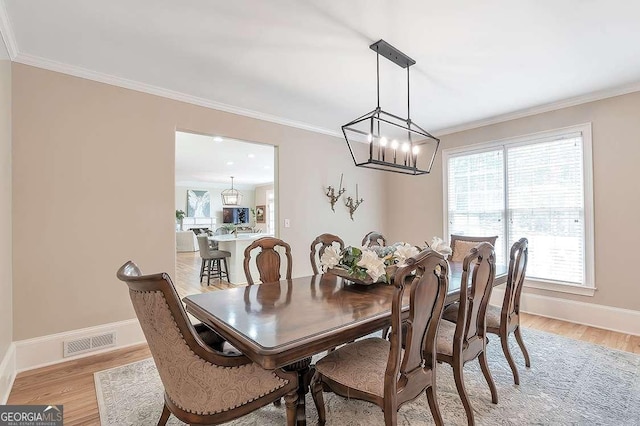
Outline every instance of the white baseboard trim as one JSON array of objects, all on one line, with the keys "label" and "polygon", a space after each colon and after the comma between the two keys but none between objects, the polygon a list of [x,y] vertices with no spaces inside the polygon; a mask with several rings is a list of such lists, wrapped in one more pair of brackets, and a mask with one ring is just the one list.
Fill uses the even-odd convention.
[{"label": "white baseboard trim", "polygon": [[[143,332],[137,319],[131,319],[112,323],[44,336],[15,342],[16,372],[20,372],[94,355],[146,342]],[[63,341],[77,339],[111,331],[116,331],[116,345],[104,349],[85,353],[71,357],[63,357]]]},{"label": "white baseboard trim", "polygon": [[[640,311],[631,310],[590,303],[526,293],[523,292],[521,298],[521,311],[541,316],[585,325],[632,335],[640,335]],[[501,306],[504,296],[504,288],[494,288],[490,303],[497,306]]]},{"label": "white baseboard trim", "polygon": [[0,364],[0,405],[6,404],[16,376],[16,357],[15,344],[11,342]]}]

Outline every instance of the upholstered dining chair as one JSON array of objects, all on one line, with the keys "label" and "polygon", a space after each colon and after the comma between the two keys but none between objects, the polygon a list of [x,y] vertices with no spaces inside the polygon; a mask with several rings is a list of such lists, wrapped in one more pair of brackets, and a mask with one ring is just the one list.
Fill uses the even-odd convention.
[{"label": "upholstered dining chair", "polygon": [[337,245],[337,248],[340,252],[344,247],[344,243],[342,239],[335,235],[326,233],[318,236],[314,240],[311,244],[310,251],[310,260],[313,272],[313,274],[319,274],[318,263],[319,259],[321,258],[327,248],[328,247]]},{"label": "upholstered dining chair", "polygon": [[362,247],[377,246],[386,246],[386,238],[380,233],[376,231],[371,231],[365,235],[362,241]]},{"label": "upholstered dining chair", "polygon": [[248,285],[255,284],[250,269],[250,263],[252,255],[252,251],[259,248],[260,252],[256,256],[255,261],[260,277],[261,283],[276,282],[281,279],[280,269],[281,263],[281,258],[280,254],[276,249],[280,246],[285,252],[287,266],[285,279],[291,279],[292,269],[292,262],[291,249],[289,244],[280,239],[272,237],[263,237],[256,240],[245,249],[244,254],[244,271]]},{"label": "upholstered dining chair", "polygon": [[280,370],[266,371],[243,355],[227,356],[206,344],[191,324],[170,278],[166,273],[143,275],[135,263],[128,261],[117,272],[117,277],[128,285],[130,297],[164,387],[164,406],[158,425],[165,425],[171,414],[187,424],[219,424],[245,415],[284,396],[286,404],[287,425],[295,425],[298,383],[297,374]]},{"label": "upholstered dining chair", "polygon": [[[501,307],[488,305],[486,316],[486,332],[499,335],[503,351],[512,371],[515,385],[519,385],[519,376],[517,368],[510,351],[508,340],[509,334],[513,333],[524,357],[526,367],[530,367],[530,359],[521,334],[519,317],[520,311],[520,299],[528,261],[528,242],[527,238],[522,238],[511,247],[508,273],[504,299]],[[459,304],[452,304],[446,308],[443,316],[448,320],[456,322]]]},{"label": "upholstered dining chair", "polygon": [[[316,363],[316,372],[311,383],[312,395],[318,411],[320,424],[324,424],[326,417],[324,406],[323,389],[328,389],[342,396],[372,402],[382,408],[386,425],[396,425],[398,410],[403,404],[416,398],[425,390],[431,412],[437,425],[443,424],[436,397],[436,358],[435,341],[448,287],[448,266],[442,255],[430,250],[425,250],[405,262],[395,274],[391,316],[392,324],[390,339],[370,338],[349,343],[330,353]],[[405,290],[410,294],[409,315],[405,322],[406,334],[404,352],[402,345],[402,303]],[[407,285],[406,277],[411,277],[412,285]]]},{"label": "upholstered dining chair", "polygon": [[476,247],[472,248],[470,252],[464,259],[460,290],[460,301],[455,324],[445,320],[441,321],[438,331],[436,346],[438,361],[447,363],[452,366],[456,387],[463,404],[469,425],[474,425],[473,411],[464,385],[463,374],[464,364],[478,358],[482,372],[489,386],[493,403],[497,405],[498,399],[497,391],[488,366],[486,355],[486,328],[485,319],[487,307],[491,293],[495,275],[495,252],[493,246],[486,242],[482,242]]},{"label": "upholstered dining chair", "polygon": [[450,245],[452,252],[448,259],[449,261],[458,262],[462,262],[472,249],[482,242],[486,242],[494,246],[498,236],[482,237],[476,237],[451,234]]},{"label": "upholstered dining chair", "polygon": [[[228,267],[227,260],[231,255],[230,251],[216,250],[212,249],[208,239],[208,235],[199,235],[197,238],[201,259],[200,282],[201,282],[206,272],[207,277],[207,285],[210,284],[211,275],[217,276],[221,280],[225,277],[229,283],[230,279],[228,272]],[[222,267],[224,264],[224,272]]]}]

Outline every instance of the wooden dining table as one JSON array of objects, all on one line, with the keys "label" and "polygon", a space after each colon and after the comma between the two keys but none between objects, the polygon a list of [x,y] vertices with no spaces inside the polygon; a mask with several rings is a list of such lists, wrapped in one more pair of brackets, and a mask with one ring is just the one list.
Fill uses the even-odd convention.
[{"label": "wooden dining table", "polygon": [[[255,363],[266,369],[282,368],[298,372],[299,378],[298,425],[306,424],[305,397],[313,371],[311,364],[312,356],[382,329],[391,325],[391,304],[394,287],[381,283],[370,285],[355,284],[329,273],[291,279],[188,296],[183,299],[189,313],[212,328]],[[462,270],[461,263],[450,262],[449,285],[446,302],[451,304],[459,298]],[[506,282],[506,267],[497,265],[494,286]],[[405,292],[403,303],[405,310],[409,309],[409,292]]]}]

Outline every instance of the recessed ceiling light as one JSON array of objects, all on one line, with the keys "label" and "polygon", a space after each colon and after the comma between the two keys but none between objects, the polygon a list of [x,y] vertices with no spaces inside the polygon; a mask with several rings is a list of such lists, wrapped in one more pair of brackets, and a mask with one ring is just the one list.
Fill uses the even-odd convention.
[{"label": "recessed ceiling light", "polygon": [[223,138],[218,136],[214,137],[213,140],[214,142],[218,142],[218,143],[223,141]]},{"label": "recessed ceiling light", "polygon": [[233,161],[229,161],[225,163],[228,165],[229,165],[229,166],[234,164],[234,162]]},{"label": "recessed ceiling light", "polygon": [[248,158],[255,158],[255,155],[251,153],[249,155],[248,153]]}]

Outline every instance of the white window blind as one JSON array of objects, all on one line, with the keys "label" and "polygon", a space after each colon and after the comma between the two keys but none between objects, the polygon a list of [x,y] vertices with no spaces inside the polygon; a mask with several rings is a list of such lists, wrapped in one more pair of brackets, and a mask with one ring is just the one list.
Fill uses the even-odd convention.
[{"label": "white window blind", "polygon": [[588,216],[587,201],[591,199],[591,183],[585,180],[585,161],[590,168],[590,155],[586,157],[584,131],[569,130],[550,132],[543,137],[496,142],[471,150],[461,150],[445,154],[445,166],[448,233],[475,236],[498,236],[496,243],[497,262],[507,264],[510,246],[521,237],[529,239],[528,279],[583,286],[593,286],[593,279],[586,260],[593,254],[591,220]]}]

